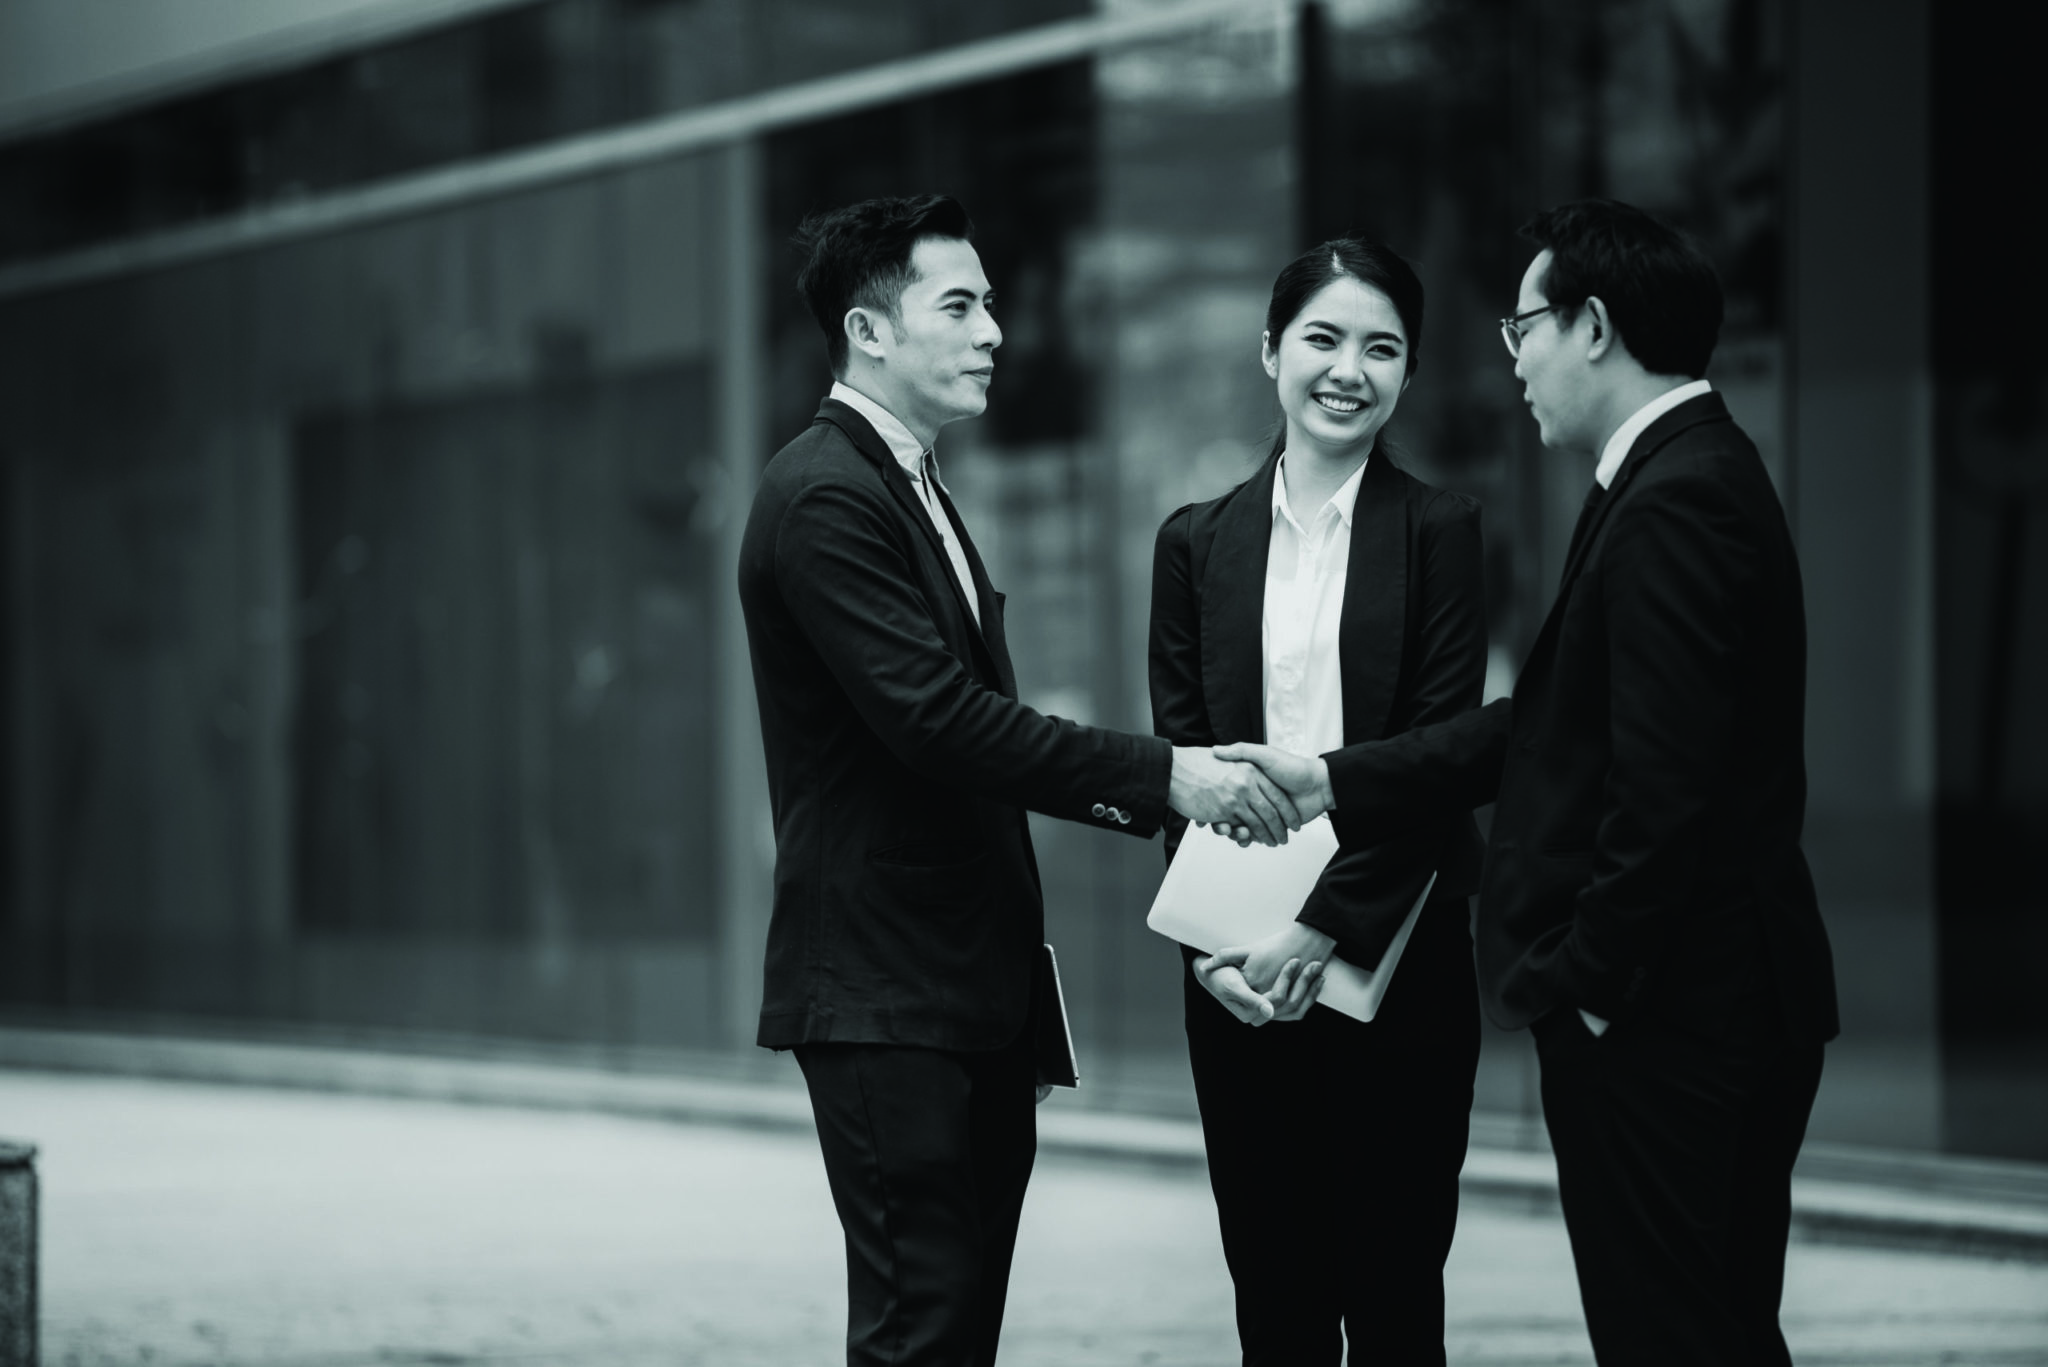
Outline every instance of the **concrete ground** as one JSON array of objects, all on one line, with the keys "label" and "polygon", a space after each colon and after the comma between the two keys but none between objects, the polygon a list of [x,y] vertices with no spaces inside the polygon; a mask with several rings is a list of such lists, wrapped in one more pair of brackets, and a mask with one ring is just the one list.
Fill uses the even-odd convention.
[{"label": "concrete ground", "polygon": [[[43,1362],[49,1367],[109,1364],[352,1367],[356,1364],[792,1367],[839,1362],[844,1308],[840,1243],[814,1141],[803,1134],[418,1100],[18,1071],[0,1073],[0,1132],[41,1146]],[[1198,1172],[1047,1156],[1040,1161],[1021,1234],[1002,1359],[1009,1367],[1234,1364],[1228,1285],[1207,1188]],[[1792,1250],[1785,1320],[1797,1357],[1804,1364],[2048,1364],[2048,1264],[1798,1243]],[[1450,1360],[1468,1364],[1590,1363],[1561,1224],[1526,1204],[1467,1201],[1448,1273]]]}]

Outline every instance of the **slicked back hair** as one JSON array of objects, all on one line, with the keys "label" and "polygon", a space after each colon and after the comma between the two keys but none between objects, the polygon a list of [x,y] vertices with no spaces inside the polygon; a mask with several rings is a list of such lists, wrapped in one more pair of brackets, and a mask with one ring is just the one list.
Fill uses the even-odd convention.
[{"label": "slicked back hair", "polygon": [[894,325],[901,325],[900,301],[904,289],[916,279],[911,259],[917,241],[930,237],[972,241],[973,226],[964,208],[950,196],[934,195],[876,198],[806,216],[793,239],[807,258],[797,277],[798,288],[825,335],[831,372],[838,378],[844,375],[849,355],[843,319],[851,308],[862,307],[884,313]]},{"label": "slicked back hair", "polygon": [[1546,302],[1558,308],[1560,324],[1569,326],[1577,310],[1592,296],[1603,300],[1614,328],[1629,352],[1650,374],[1703,377],[1716,345],[1724,311],[1722,290],[1711,262],[1691,239],[1641,209],[1612,200],[1585,200],[1559,206],[1537,215],[1521,228],[1522,237],[1553,253],[1541,286]]}]

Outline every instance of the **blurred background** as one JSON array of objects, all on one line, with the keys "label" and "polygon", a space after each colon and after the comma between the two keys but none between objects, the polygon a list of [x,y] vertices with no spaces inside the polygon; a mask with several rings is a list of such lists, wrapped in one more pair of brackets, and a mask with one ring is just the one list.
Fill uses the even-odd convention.
[{"label": "blurred background", "polygon": [[[941,439],[947,475],[1009,607],[1018,681],[1030,704],[1086,722],[1149,730],[1144,655],[1152,534],[1166,513],[1249,475],[1278,414],[1256,350],[1271,279],[1297,250],[1341,231],[1380,237],[1417,262],[1430,296],[1422,369],[1391,430],[1410,469],[1485,504],[1494,694],[1507,690],[1553,592],[1590,466],[1540,449],[1498,334],[1529,252],[1513,231],[1536,208],[1591,194],[1633,200],[1696,233],[1720,267],[1730,314],[1711,377],[1766,456],[1802,548],[1810,629],[1808,839],[1845,1001],[1812,1134],[1904,1150],[2048,1159],[2048,916],[2035,852],[2048,848],[2048,331],[2035,187],[2041,150],[2013,18],[1991,0],[1096,0],[7,0],[0,8],[0,773],[0,1026],[293,1041],[578,1062],[594,1069],[769,1076],[788,1064],[752,1047],[772,843],[733,562],[756,472],[806,422],[829,382],[821,341],[794,291],[790,230],[805,211],[876,194],[947,190],[973,213],[1006,335],[987,417]],[[1050,921],[1083,1054],[1084,1106],[1189,1114],[1176,950],[1143,928],[1161,849],[1035,818]],[[1527,1040],[1489,1031],[1478,1106],[1506,1124],[1540,1124]]]}]

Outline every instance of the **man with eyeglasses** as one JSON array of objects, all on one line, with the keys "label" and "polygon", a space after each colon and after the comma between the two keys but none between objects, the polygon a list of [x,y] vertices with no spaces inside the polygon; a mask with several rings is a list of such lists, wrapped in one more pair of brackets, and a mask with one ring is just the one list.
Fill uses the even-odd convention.
[{"label": "man with eyeglasses", "polygon": [[1702,253],[1670,227],[1627,205],[1589,200],[1539,214],[1523,231],[1538,247],[1503,333],[1545,446],[1597,460],[1595,480],[1571,540],[1560,591],[1508,700],[1403,735],[1306,759],[1251,746],[1218,753],[1255,760],[1294,794],[1304,820],[1328,807],[1346,857],[1425,815],[1496,801],[1474,939],[1483,1005],[1496,1024],[1535,1032],[1543,1097],[1590,1335],[1600,1364],[1789,1364],[1778,1320],[1790,1212],[1789,1179],[1818,1086],[1824,1043],[1839,1030],[1830,950],[1802,849],[1805,633],[1799,565],[1781,506],[1758,453],[1704,377],[1722,319],[1721,288]]}]

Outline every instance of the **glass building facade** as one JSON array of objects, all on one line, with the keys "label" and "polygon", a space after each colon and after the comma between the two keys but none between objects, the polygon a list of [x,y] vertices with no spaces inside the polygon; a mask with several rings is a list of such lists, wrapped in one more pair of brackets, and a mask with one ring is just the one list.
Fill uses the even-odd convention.
[{"label": "glass building facade", "polygon": [[[772,847],[732,561],[753,478],[829,384],[820,338],[792,288],[791,227],[808,210],[871,195],[941,188],[969,205],[1006,334],[988,416],[941,439],[947,478],[1000,587],[1024,699],[1076,720],[1146,730],[1145,635],[1153,531],[1172,508],[1224,492],[1256,467],[1278,416],[1256,353],[1268,287],[1295,251],[1343,231],[1382,237],[1417,263],[1431,298],[1421,371],[1390,431],[1402,463],[1485,504],[1494,692],[1506,691],[1548,604],[1591,467],[1540,449],[1497,334],[1527,257],[1513,230],[1535,208],[1591,194],[1632,200],[1696,233],[1722,271],[1730,312],[1711,378],[1766,456],[1803,547],[1811,627],[1809,848],[1837,949],[1846,1019],[1814,1125],[1816,1138],[2048,1157],[2047,1050],[2016,964],[2042,943],[2042,898],[2013,852],[2048,835],[2048,739],[2022,703],[2048,687],[2039,340],[1936,327],[1973,266],[1967,198],[1941,194],[1940,125],[2004,117],[1965,77],[1974,28],[1903,0],[1870,7],[1777,0],[1366,0],[1321,4],[882,0],[534,0],[433,31],[0,144],[0,453],[6,473],[6,902],[0,910],[0,1020],[573,1051],[620,1066],[771,1067],[749,1053]],[[1161,849],[1034,818],[1049,914],[1097,1105],[1185,1106],[1177,953],[1143,928]],[[1522,1037],[1489,1033],[1478,1105],[1533,1125],[1534,1061]]]}]

